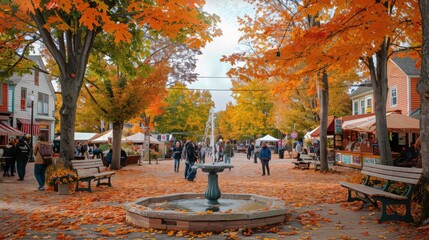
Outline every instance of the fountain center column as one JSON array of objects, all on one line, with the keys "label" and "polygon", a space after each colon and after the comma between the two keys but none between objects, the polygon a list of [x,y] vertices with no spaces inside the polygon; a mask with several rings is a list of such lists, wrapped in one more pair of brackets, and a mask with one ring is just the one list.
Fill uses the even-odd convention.
[{"label": "fountain center column", "polygon": [[205,197],[208,201],[208,204],[211,205],[219,205],[218,199],[221,197],[221,193],[218,182],[218,175],[216,170],[214,169],[210,169],[209,171],[208,180],[208,184],[207,188],[205,192]]}]

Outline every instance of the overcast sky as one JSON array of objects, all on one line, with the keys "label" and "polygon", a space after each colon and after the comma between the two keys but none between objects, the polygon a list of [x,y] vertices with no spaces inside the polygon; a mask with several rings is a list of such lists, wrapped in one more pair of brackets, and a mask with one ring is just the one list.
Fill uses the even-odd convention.
[{"label": "overcast sky", "polygon": [[[221,55],[229,55],[235,52],[239,51],[239,47],[238,40],[240,36],[238,29],[237,16],[243,16],[252,12],[252,6],[242,0],[206,0],[205,11],[218,15],[221,19],[219,26],[223,32],[222,36],[215,38],[213,42],[209,43],[202,51],[202,55],[198,57],[197,67],[196,71],[201,77],[198,81],[188,86],[189,88],[206,89],[229,89],[232,85],[229,78],[208,78],[211,77],[226,77],[226,72],[231,68],[230,64],[226,63],[220,62]],[[215,102],[216,111],[225,110],[226,103],[233,100],[230,91],[210,91]]]}]

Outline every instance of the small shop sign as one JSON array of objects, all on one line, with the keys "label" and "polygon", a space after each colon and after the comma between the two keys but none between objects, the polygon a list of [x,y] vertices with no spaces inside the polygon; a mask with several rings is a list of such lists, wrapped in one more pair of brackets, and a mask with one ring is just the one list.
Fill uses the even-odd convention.
[{"label": "small shop sign", "polygon": [[334,120],[334,124],[335,134],[341,134],[342,132],[342,120],[341,118],[337,118]]}]

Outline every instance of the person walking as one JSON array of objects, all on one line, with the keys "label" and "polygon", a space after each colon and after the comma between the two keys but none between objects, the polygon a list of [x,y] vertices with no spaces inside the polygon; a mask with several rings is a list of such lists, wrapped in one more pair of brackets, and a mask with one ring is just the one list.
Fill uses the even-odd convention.
[{"label": "person walking", "polygon": [[[3,157],[6,161],[6,165],[5,167],[3,176],[14,176],[15,168],[15,144],[14,139],[10,138],[12,139],[9,139],[9,144],[5,146],[4,150]],[[10,171],[10,175],[9,173]]]},{"label": "person walking", "polygon": [[201,141],[198,145],[198,154],[199,162],[201,163],[205,163],[206,150],[205,143],[201,143]]},{"label": "person walking", "polygon": [[23,181],[25,176],[26,170],[26,166],[29,159],[30,148],[29,147],[27,143],[24,139],[25,138],[21,137],[16,148],[14,157],[15,157],[17,164],[17,172],[19,177],[18,181]]},{"label": "person walking", "polygon": [[217,160],[218,162],[223,161],[224,151],[224,147],[222,139],[220,139],[217,145],[216,151],[217,153],[217,158],[218,156]]},{"label": "person walking", "polygon": [[295,149],[297,153],[297,160],[300,161],[300,156],[302,152],[302,145],[300,141],[298,141],[296,145]]},{"label": "person walking", "polygon": [[269,164],[269,162],[271,158],[271,152],[270,148],[268,148],[266,143],[264,143],[263,142],[262,147],[259,152],[258,157],[260,158],[262,165],[262,176],[266,175],[265,174],[265,170],[266,170],[268,175],[270,175]]},{"label": "person walking", "polygon": [[192,167],[194,164],[196,160],[196,152],[194,143],[190,140],[187,140],[184,146],[184,152],[183,156],[185,160],[185,169],[184,176],[186,180],[190,172]]},{"label": "person walking", "polygon": [[234,155],[233,150],[233,146],[231,144],[230,140],[227,140],[223,150],[224,154],[224,162],[230,164],[231,164],[231,159]]},{"label": "person walking", "polygon": [[46,172],[48,165],[46,165],[44,159],[42,159],[50,156],[47,154],[49,156],[42,156],[41,147],[41,145],[47,145],[47,146],[52,148],[52,146],[48,143],[43,135],[42,135],[40,136],[39,137],[39,141],[35,143],[34,153],[36,158],[35,159],[34,174],[37,181],[39,185],[38,189],[39,191],[43,191],[45,190],[44,186],[46,178]]},{"label": "person walking", "polygon": [[252,144],[249,144],[246,150],[247,156],[247,158],[249,161],[252,155]]},{"label": "person walking", "polygon": [[183,148],[182,147],[180,141],[176,141],[174,148],[173,146],[173,150],[174,168],[174,172],[179,172],[180,160],[181,162]]}]

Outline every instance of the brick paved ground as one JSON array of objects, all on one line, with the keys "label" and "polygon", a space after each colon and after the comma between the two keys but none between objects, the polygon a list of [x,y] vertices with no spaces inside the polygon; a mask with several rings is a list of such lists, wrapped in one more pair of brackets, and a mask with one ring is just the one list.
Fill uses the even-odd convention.
[{"label": "brick paved ground", "polygon": [[200,193],[204,191],[207,183],[207,175],[199,171],[195,182],[185,182],[183,175],[183,162],[179,173],[173,172],[173,160],[161,161],[157,164],[145,164],[141,166],[128,166],[119,172],[112,178],[113,188],[102,187],[94,189],[94,193],[74,192],[70,195],[61,195],[51,190],[43,192],[36,191],[37,185],[32,172],[35,164],[29,163],[27,169],[27,176],[23,182],[16,181],[17,177],[5,177],[0,185],[0,239],[47,239],[51,238],[64,239],[188,239],[192,237],[211,239],[283,239],[429,239],[428,235],[423,235],[410,225],[399,223],[387,223],[379,224],[375,222],[379,214],[378,210],[365,209],[354,212],[354,205],[342,206],[340,202],[346,198],[346,191],[336,183],[354,174],[355,170],[334,166],[335,173],[323,174],[310,170],[294,170],[290,159],[272,159],[271,164],[271,176],[261,176],[261,166],[246,159],[244,154],[237,154],[233,161],[234,169],[219,174],[221,192],[242,193],[251,193],[284,199],[288,208],[288,221],[281,225],[249,230],[244,229],[213,233],[166,232],[136,228],[125,223],[123,204],[141,197],[183,192],[193,192]]}]

